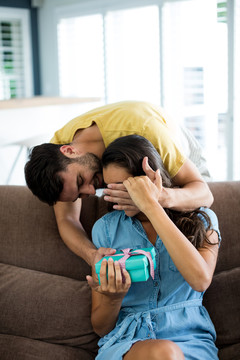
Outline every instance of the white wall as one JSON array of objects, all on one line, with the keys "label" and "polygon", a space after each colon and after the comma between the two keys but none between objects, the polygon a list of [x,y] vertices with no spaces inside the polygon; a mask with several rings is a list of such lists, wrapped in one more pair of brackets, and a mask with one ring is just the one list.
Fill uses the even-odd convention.
[{"label": "white wall", "polygon": [[[25,184],[24,173],[24,168],[27,158],[27,149],[39,144],[50,141],[55,131],[62,127],[66,123],[73,118],[102,104],[101,102],[87,102],[71,104],[43,106],[9,109],[0,109],[0,162],[1,166],[0,177],[0,184],[23,185]],[[11,176],[9,180],[10,173],[22,145],[23,147],[20,156],[17,161]]]}]

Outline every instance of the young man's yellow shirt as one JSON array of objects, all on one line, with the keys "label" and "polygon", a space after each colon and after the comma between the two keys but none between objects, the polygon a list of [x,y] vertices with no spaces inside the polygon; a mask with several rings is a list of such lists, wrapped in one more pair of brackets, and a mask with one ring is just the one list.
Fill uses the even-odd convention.
[{"label": "young man's yellow shirt", "polygon": [[166,118],[164,117],[163,110],[159,107],[146,102],[132,101],[126,101],[107,105],[92,110],[71,120],[64,126],[54,134],[51,143],[60,144],[66,144],[71,143],[77,130],[87,128],[95,123],[98,127],[101,133],[106,148],[115,139],[123,136],[135,134],[140,135],[146,138],[152,143],[159,153],[166,169],[173,178],[178,172],[186,159],[175,143],[174,138]]}]

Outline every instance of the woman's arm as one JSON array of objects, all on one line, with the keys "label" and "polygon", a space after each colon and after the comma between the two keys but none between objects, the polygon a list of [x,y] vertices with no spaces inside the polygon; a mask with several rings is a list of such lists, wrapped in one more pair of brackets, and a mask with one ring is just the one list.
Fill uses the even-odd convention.
[{"label": "woman's arm", "polygon": [[[162,186],[159,171],[156,171],[156,184],[153,184],[146,176],[144,177],[129,178],[124,183],[130,195],[137,206],[148,218],[151,223],[163,242],[171,258],[181,274],[194,290],[199,291],[204,291],[210,285],[216,264],[218,251],[218,245],[214,245],[204,244],[204,248],[197,250],[184,235],[175,225],[164,211],[163,207],[159,204],[158,199],[160,195]],[[218,234],[214,231],[209,231],[207,234],[209,241],[213,244],[218,243]]]},{"label": "woman's arm", "polygon": [[207,234],[208,239],[211,243],[217,245],[210,245],[206,242],[203,249],[197,250],[170,219],[162,208],[158,204],[145,212],[150,221],[163,242],[172,260],[177,268],[184,278],[194,290],[201,292],[206,290],[211,283],[216,264],[218,252],[218,236],[216,232],[209,231]]},{"label": "woman's arm", "polygon": [[131,280],[127,270],[122,270],[125,278],[123,282],[123,279],[119,263],[116,260],[114,263],[111,257],[108,261],[103,259],[100,270],[100,284],[99,286],[97,276],[94,269],[92,276],[87,276],[87,280],[92,290],[92,310],[91,319],[94,331],[100,336],[102,337],[111,331],[115,327],[124,296],[126,295],[131,285]]}]

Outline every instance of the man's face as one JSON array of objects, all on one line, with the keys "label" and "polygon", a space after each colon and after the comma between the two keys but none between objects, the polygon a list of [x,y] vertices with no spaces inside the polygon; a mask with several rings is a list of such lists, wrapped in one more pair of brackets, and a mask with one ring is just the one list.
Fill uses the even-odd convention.
[{"label": "man's face", "polygon": [[102,183],[101,164],[100,160],[93,154],[89,153],[74,158],[74,162],[68,165],[65,171],[58,172],[63,181],[64,186],[59,198],[59,201],[68,202],[73,202],[80,198],[86,197],[90,195],[94,195],[96,193],[96,189],[101,187]]},{"label": "man's face", "polygon": [[[129,171],[125,168],[121,167],[116,164],[112,163],[103,168],[103,176],[105,184],[115,183],[118,184],[124,183],[122,182],[127,179],[132,176],[132,174],[128,172]],[[130,217],[137,215],[139,213],[139,209],[138,211],[134,210],[124,210],[126,215]]]}]

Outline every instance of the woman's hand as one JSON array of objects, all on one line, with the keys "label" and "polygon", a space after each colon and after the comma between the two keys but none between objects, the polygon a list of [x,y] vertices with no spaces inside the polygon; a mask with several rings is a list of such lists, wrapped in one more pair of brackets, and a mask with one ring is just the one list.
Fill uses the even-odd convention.
[{"label": "woman's hand", "polygon": [[[124,210],[131,211],[135,212],[140,210],[134,202],[124,184],[109,184],[107,188],[103,190],[104,194],[104,200],[110,202],[115,203],[113,208],[117,210]],[[142,164],[143,170],[148,178],[156,185],[156,172],[149,166],[147,157],[144,157]],[[167,189],[161,186],[161,193],[159,197],[159,203],[163,205],[166,204],[168,197]]]},{"label": "woman's hand", "polygon": [[118,261],[114,262],[112,258],[109,258],[108,261],[105,259],[103,259],[100,270],[100,285],[99,285],[97,276],[94,269],[93,276],[87,276],[87,280],[90,287],[95,291],[99,293],[107,296],[113,299],[122,300],[128,291],[131,285],[131,279],[129,274],[124,268],[123,271],[124,278],[123,278],[120,266]]},{"label": "woman's hand", "polygon": [[150,179],[146,176],[134,177],[130,177],[126,180],[123,183],[132,199],[141,212],[145,212],[145,209],[153,202],[158,203],[161,198],[162,188],[163,190],[162,184],[162,180],[159,169],[155,173],[155,179]]},{"label": "woman's hand", "polygon": [[115,203],[114,208],[114,209],[119,210],[130,210],[134,212],[139,211],[129,195],[124,185],[122,184],[109,184],[107,188],[103,190],[104,195],[104,200],[105,200],[109,202]]},{"label": "woman's hand", "polygon": [[[115,203],[113,207],[114,209],[119,210],[124,210],[131,211],[135,212],[139,210],[131,198],[126,188],[123,184],[118,184],[114,183],[112,184],[108,184],[107,188],[103,190],[104,195],[104,200],[108,201],[109,202]],[[149,166],[147,156],[143,158],[142,165],[143,170],[148,178],[153,182],[154,182],[155,178],[155,171]]]}]

